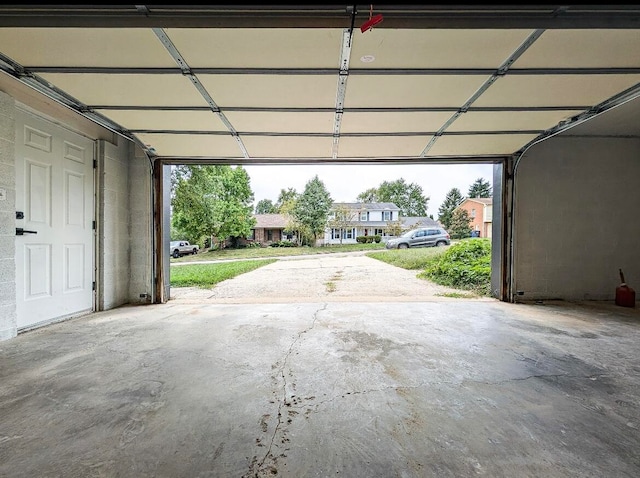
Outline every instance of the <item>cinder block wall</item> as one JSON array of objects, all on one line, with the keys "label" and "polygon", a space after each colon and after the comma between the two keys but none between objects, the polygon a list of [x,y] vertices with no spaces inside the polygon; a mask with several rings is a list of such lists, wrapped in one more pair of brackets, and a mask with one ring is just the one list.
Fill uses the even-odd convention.
[{"label": "cinder block wall", "polygon": [[515,177],[514,229],[514,291],[524,291],[517,299],[610,300],[615,299],[615,288],[620,282],[618,269],[622,268],[630,286],[640,290],[640,222],[637,217],[640,204],[640,141],[635,139],[579,138],[563,138],[559,137],[537,145],[529,151],[518,166]]},{"label": "cinder block wall", "polygon": [[99,251],[98,310],[106,310],[129,302],[130,265],[130,217],[129,178],[129,141],[121,141],[119,146],[101,140],[98,150],[98,171],[99,177],[98,182],[99,196],[98,214]]},{"label": "cinder block wall", "polygon": [[153,294],[153,233],[152,210],[152,173],[149,161],[142,151],[129,141],[121,140],[117,145],[103,141],[99,142],[98,154],[99,158],[99,246],[100,275],[98,301],[98,310],[105,310],[129,303],[148,303]]},{"label": "cinder block wall", "polygon": [[13,98],[0,90],[0,341],[15,337],[17,333],[15,269],[15,198],[15,102]]},{"label": "cinder block wall", "polygon": [[[129,149],[130,153],[128,165],[129,181],[130,247],[130,271],[129,294],[128,299],[130,303],[148,303],[153,295],[153,229],[152,212],[153,208],[152,199],[152,171],[150,162],[141,150],[130,142]],[[148,294],[148,298],[141,298],[140,294]]]}]

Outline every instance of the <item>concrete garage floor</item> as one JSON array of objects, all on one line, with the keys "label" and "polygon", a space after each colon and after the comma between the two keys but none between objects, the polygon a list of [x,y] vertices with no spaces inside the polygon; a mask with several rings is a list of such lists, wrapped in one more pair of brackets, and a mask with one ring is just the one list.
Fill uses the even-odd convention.
[{"label": "concrete garage floor", "polygon": [[245,477],[268,476],[305,477],[640,477],[640,316],[637,311],[600,303],[526,305],[464,299],[452,301],[367,303],[331,302],[279,304],[180,304],[129,306],[72,320],[30,332],[0,344],[0,477]]}]

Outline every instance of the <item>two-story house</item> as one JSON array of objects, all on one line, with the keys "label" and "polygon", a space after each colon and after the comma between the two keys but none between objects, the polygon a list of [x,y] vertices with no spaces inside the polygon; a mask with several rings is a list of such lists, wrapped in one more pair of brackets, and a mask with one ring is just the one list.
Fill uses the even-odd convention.
[{"label": "two-story house", "polygon": [[328,219],[328,225],[324,237],[324,244],[343,244],[356,243],[357,236],[371,236],[380,235],[383,241],[393,235],[388,226],[393,223],[401,224],[400,210],[394,203],[334,203]]},{"label": "two-story house", "polygon": [[477,237],[492,237],[492,198],[465,198],[457,208],[466,210],[470,219],[470,227]]}]

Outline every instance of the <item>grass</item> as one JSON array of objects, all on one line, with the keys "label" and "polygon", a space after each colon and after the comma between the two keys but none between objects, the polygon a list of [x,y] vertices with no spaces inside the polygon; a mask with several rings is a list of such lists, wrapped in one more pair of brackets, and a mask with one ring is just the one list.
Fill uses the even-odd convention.
[{"label": "grass", "polygon": [[330,245],[318,247],[300,246],[302,247],[256,247],[236,249],[231,248],[227,248],[220,250],[207,251],[194,255],[189,255],[178,258],[171,258],[171,263],[182,262],[207,261],[232,259],[237,260],[262,258],[322,254],[327,254],[339,252],[371,251],[380,250],[384,250],[384,243]]},{"label": "grass", "polygon": [[452,298],[475,298],[479,297],[477,294],[460,292],[447,292],[449,293],[435,294],[437,296]]},{"label": "grass", "polygon": [[447,247],[413,248],[401,250],[396,249],[366,253],[367,256],[395,266],[410,270],[423,270],[431,263],[446,251]]},{"label": "grass", "polygon": [[211,288],[218,283],[277,261],[277,259],[262,259],[258,260],[254,260],[227,262],[204,264],[193,264],[185,266],[176,267],[172,267],[170,273],[170,283],[171,287],[188,287]]}]

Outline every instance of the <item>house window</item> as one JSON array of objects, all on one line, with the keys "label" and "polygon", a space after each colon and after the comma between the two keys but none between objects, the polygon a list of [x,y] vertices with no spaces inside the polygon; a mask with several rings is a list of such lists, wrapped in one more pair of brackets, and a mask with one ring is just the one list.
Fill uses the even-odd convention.
[{"label": "house window", "polygon": [[361,212],[360,215],[360,221],[368,221],[369,217],[368,212]]},{"label": "house window", "polygon": [[267,239],[268,241],[272,241],[273,239],[273,231],[271,230],[267,230]]},{"label": "house window", "polygon": [[390,211],[383,211],[383,220],[386,221],[391,221],[392,219],[392,212]]},{"label": "house window", "polygon": [[343,239],[352,239],[354,236],[354,229],[345,229],[343,232]]},{"label": "house window", "polygon": [[477,217],[476,216],[476,212],[475,208],[472,208],[471,211],[470,217],[473,218]]},{"label": "house window", "polygon": [[331,229],[331,239],[339,239],[340,237],[340,230],[338,229]]},{"label": "house window", "polygon": [[380,236],[384,235],[384,233],[383,229],[375,229],[374,231],[374,235],[380,235]]}]

